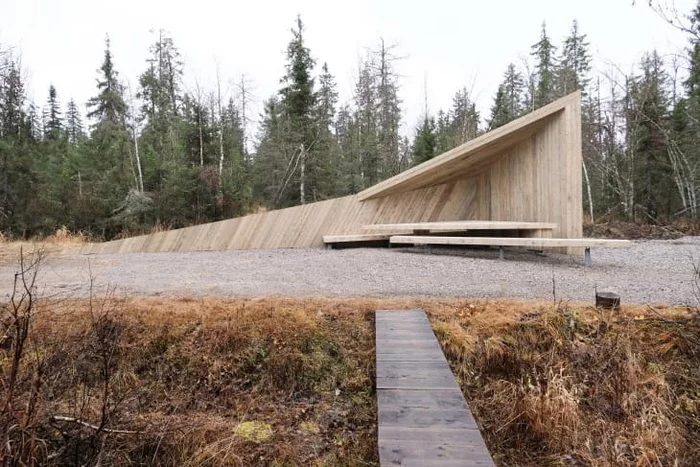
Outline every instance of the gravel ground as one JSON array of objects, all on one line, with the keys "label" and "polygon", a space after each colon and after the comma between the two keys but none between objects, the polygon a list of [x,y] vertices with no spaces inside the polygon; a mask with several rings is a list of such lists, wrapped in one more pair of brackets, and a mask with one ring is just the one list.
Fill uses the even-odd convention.
[{"label": "gravel ground", "polygon": [[[96,290],[116,289],[117,294],[179,296],[187,295],[236,296],[260,296],[267,295],[309,297],[365,296],[378,297],[406,297],[410,296],[452,298],[466,297],[552,299],[553,277],[557,298],[591,301],[595,290],[618,292],[626,303],[696,304],[697,300],[693,290],[693,258],[700,262],[700,237],[684,237],[676,240],[635,241],[630,249],[593,249],[593,267],[584,269],[582,257],[538,253],[519,250],[506,250],[505,260],[498,260],[498,250],[406,249],[348,249],[344,250],[300,249],[167,253],[141,253],[96,255],[58,254],[48,258],[43,266],[38,280],[40,291],[44,296],[83,297],[89,294],[91,273]],[[15,267],[0,264],[0,297],[10,295]]]}]

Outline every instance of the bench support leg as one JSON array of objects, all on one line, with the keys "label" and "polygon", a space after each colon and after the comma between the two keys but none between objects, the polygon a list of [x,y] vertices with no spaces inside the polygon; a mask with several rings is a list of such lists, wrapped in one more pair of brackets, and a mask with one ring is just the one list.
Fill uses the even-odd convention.
[{"label": "bench support leg", "polygon": [[501,245],[501,247],[499,247],[499,259],[502,260],[504,259],[504,249]]},{"label": "bench support leg", "polygon": [[590,251],[590,247],[586,247],[584,251],[584,267],[591,267],[592,265],[592,263]]}]

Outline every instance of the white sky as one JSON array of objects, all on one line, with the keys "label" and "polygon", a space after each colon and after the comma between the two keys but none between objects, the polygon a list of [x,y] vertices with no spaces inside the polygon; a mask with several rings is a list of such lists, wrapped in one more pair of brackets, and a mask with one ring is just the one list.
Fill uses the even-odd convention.
[{"label": "white sky", "polygon": [[[337,80],[341,102],[350,100],[358,61],[366,47],[375,46],[380,36],[398,45],[397,53],[406,58],[396,65],[402,77],[401,97],[406,114],[403,133],[410,133],[422,113],[426,81],[430,109],[448,108],[456,90],[465,85],[471,88],[482,117],[487,117],[495,90],[509,61],[520,65],[538,39],[542,20],[546,21],[550,37],[558,45],[570,30],[572,19],[578,19],[581,31],[588,35],[596,70],[605,70],[611,61],[629,72],[644,52],[655,48],[663,55],[677,52],[686,45],[686,38],[658,18],[641,0],[634,7],[631,0],[430,0],[356,0],[340,2],[325,0],[186,0],[0,0],[0,44],[17,47],[29,79],[29,94],[37,104],[44,105],[51,82],[56,87],[60,101],[65,104],[72,97],[82,106],[95,92],[96,71],[102,63],[105,34],[111,38],[116,70],[135,87],[155,35],[149,31],[163,28],[171,34],[185,61],[185,85],[192,87],[196,78],[205,89],[214,90],[216,61],[229,93],[243,72],[252,81],[257,117],[263,100],[278,90],[285,63],[284,53],[298,12],[307,27],[306,41],[319,67],[325,60]],[[676,0],[677,9],[685,14],[694,8],[695,0]]]}]

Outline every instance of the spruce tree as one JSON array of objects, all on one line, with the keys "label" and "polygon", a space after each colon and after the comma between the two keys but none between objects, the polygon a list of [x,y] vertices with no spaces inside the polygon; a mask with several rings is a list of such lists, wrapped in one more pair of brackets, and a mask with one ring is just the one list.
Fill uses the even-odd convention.
[{"label": "spruce tree", "polygon": [[[109,40],[107,38],[103,62],[98,72],[97,86],[98,94],[88,101],[88,118],[93,120],[88,151],[89,155],[84,162],[85,166],[78,168],[83,185],[91,187],[93,191],[89,197],[93,204],[82,206],[84,211],[79,213],[80,223],[76,224],[76,229],[87,230],[99,225],[104,236],[109,238],[118,233],[125,227],[121,220],[110,218],[123,206],[130,188],[136,188],[136,179],[131,177],[130,158],[131,143],[130,136],[125,124],[127,108],[123,96],[123,87],[119,81],[117,72],[114,66]],[[78,179],[78,172],[70,175]]]},{"label": "spruce tree", "polygon": [[29,117],[25,112],[25,89],[17,62],[9,55],[0,64],[0,68],[4,68],[4,73],[0,75],[0,232],[24,234],[31,228],[32,214],[42,214],[29,212],[28,208],[36,191],[34,171],[31,162],[30,144],[33,140]]},{"label": "spruce tree", "polygon": [[225,108],[223,117],[224,123],[223,127],[224,131],[223,140],[226,157],[223,179],[223,191],[224,201],[221,216],[225,218],[241,215],[247,208],[251,195],[250,184],[248,180],[249,170],[247,163],[242,115],[234,100],[230,98]]},{"label": "spruce tree", "polygon": [[344,104],[340,108],[337,114],[335,126],[335,132],[340,153],[336,168],[337,178],[337,187],[339,195],[353,194],[359,192],[363,185],[360,175],[359,154],[358,127],[355,118],[355,113],[349,104]]},{"label": "spruce tree", "polygon": [[426,161],[432,158],[436,155],[436,151],[438,142],[437,140],[435,119],[432,117],[426,114],[421,124],[416,130],[412,151],[413,161],[413,165],[417,165]]},{"label": "spruce tree", "polygon": [[514,64],[510,63],[504,75],[504,81],[500,84],[491,109],[491,117],[489,123],[489,129],[495,129],[517,118],[525,112],[524,100],[523,98],[525,83],[521,74],[516,69]]},{"label": "spruce tree", "polygon": [[488,129],[492,130],[504,125],[513,119],[508,111],[509,107],[506,92],[503,84],[500,84],[497,90],[496,96],[494,98],[494,102],[491,108],[491,117],[489,121]]},{"label": "spruce tree", "polygon": [[479,130],[479,122],[480,118],[479,113],[476,109],[476,104],[470,100],[469,93],[465,87],[456,92],[453,98],[453,105],[450,114],[450,126],[452,139],[451,146],[455,147],[477,137]]},{"label": "spruce tree", "polygon": [[[181,101],[180,89],[183,71],[179,53],[172,38],[159,29],[156,41],[150,46],[146,69],[140,76],[137,97],[142,103],[140,114],[140,120],[143,124],[141,147],[145,148],[143,154],[145,177],[145,184],[156,191],[164,190],[168,179],[177,184],[175,179],[183,175],[180,169],[184,158],[179,142],[179,129],[180,120],[178,114]],[[166,209],[167,200],[162,197],[162,202],[157,204],[157,208]],[[183,193],[173,186],[179,196]],[[189,182],[180,180],[184,185]]]},{"label": "spruce tree", "polygon": [[5,138],[22,138],[25,120],[24,104],[25,98],[25,91],[20,72],[15,61],[10,59],[4,65],[5,71],[0,88],[0,137]]},{"label": "spruce tree", "polygon": [[286,151],[287,147],[285,139],[284,116],[279,98],[275,95],[265,102],[258,137],[259,142],[257,146],[253,167],[253,196],[268,206],[274,206],[282,190],[288,164]]},{"label": "spruce tree", "polygon": [[450,115],[442,110],[439,110],[437,114],[435,131],[436,135],[436,142],[435,153],[438,154],[445,152],[455,147],[455,135],[453,132],[453,127]]},{"label": "spruce tree", "polygon": [[49,91],[49,95],[44,114],[44,124],[45,138],[51,140],[59,139],[62,131],[62,122],[61,113],[56,90],[54,86],[50,84]]},{"label": "spruce tree", "polygon": [[178,112],[181,99],[180,91],[183,72],[183,66],[179,52],[172,38],[166,34],[163,30],[159,30],[157,40],[149,49],[150,56],[147,60],[148,67],[139,78],[140,89],[137,95],[144,103],[141,110],[143,119],[148,120],[148,124],[153,126],[166,125]]},{"label": "spruce tree", "polygon": [[122,125],[126,109],[126,105],[123,98],[123,88],[118,79],[118,74],[114,68],[110,46],[110,41],[108,37],[105,42],[105,46],[104,59],[102,65],[98,71],[100,75],[97,82],[98,95],[92,98],[88,102],[89,111],[87,117],[95,121],[94,126],[107,125],[114,125],[118,126]]},{"label": "spruce tree", "polygon": [[319,78],[319,87],[316,97],[315,117],[318,135],[313,149],[314,157],[319,167],[316,176],[316,180],[310,180],[311,192],[311,198],[315,200],[329,198],[342,192],[337,185],[337,181],[340,177],[338,169],[341,165],[340,152],[334,131],[335,127],[336,107],[338,100],[338,94],[334,77],[330,72],[326,63],[324,63]]},{"label": "spruce tree", "polygon": [[380,181],[380,164],[378,145],[378,121],[377,110],[376,77],[373,72],[370,57],[367,57],[360,65],[354,91],[355,111],[353,118],[356,126],[357,136],[357,148],[355,161],[358,184],[357,190],[361,190],[373,185]]},{"label": "spruce tree", "polygon": [[304,25],[299,15],[296,22],[296,28],[291,30],[292,38],[287,48],[287,56],[286,73],[282,81],[284,87],[280,90],[281,102],[285,118],[287,151],[287,156],[292,158],[290,165],[290,170],[286,175],[278,197],[279,203],[286,205],[299,203],[304,204],[308,199],[309,188],[312,192],[315,187],[308,185],[309,179],[313,184],[318,175],[319,164],[313,157],[313,149],[318,135],[314,123],[313,113],[316,100],[316,95],[314,91],[314,79],[312,74],[315,63],[304,41]]},{"label": "spruce tree", "polygon": [[591,69],[591,58],[588,50],[589,44],[586,40],[586,35],[579,32],[578,22],[574,19],[570,34],[564,41],[562,50],[562,54],[559,60],[560,65],[557,77],[559,95],[566,95],[577,90],[581,90],[585,92],[590,79],[588,75]]},{"label": "spruce tree", "polygon": [[65,117],[67,138],[70,143],[74,145],[78,143],[84,136],[83,126],[79,110],[73,99],[71,99],[67,105]]},{"label": "spruce tree", "polygon": [[399,172],[401,168],[399,162],[399,130],[401,115],[400,100],[398,96],[398,76],[394,69],[394,62],[400,59],[394,54],[395,46],[387,46],[381,37],[378,48],[372,52],[371,61],[372,69],[375,76],[374,82],[376,86],[377,138],[379,163],[377,169],[379,170],[378,179],[385,179]]},{"label": "spruce tree", "polygon": [[641,73],[632,83],[630,95],[631,105],[631,113],[629,123],[632,127],[630,133],[635,137],[630,142],[635,155],[635,173],[637,190],[636,205],[641,208],[642,220],[655,222],[661,220],[661,216],[668,216],[677,205],[677,198],[672,195],[673,191],[672,169],[668,157],[667,136],[669,120],[669,99],[666,87],[668,79],[661,59],[656,51],[644,56],[641,65]]},{"label": "spruce tree", "polygon": [[552,43],[547,34],[546,25],[543,21],[541,31],[540,40],[531,47],[531,55],[535,57],[536,83],[535,87],[534,104],[536,109],[555,100],[557,96],[556,89],[556,83],[557,65],[555,60],[556,48]]}]

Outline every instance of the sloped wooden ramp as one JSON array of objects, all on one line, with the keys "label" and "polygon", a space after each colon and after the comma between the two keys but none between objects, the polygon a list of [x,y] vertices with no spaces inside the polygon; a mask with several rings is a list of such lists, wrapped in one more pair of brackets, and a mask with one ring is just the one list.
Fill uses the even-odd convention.
[{"label": "sloped wooden ramp", "polygon": [[473,417],[438,343],[423,310],[378,310],[376,314],[376,345],[379,453],[381,466],[438,466],[442,467],[473,466],[493,466],[494,464]]}]

